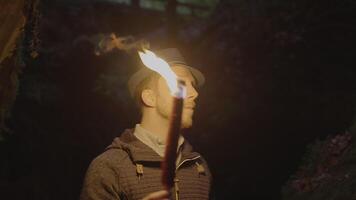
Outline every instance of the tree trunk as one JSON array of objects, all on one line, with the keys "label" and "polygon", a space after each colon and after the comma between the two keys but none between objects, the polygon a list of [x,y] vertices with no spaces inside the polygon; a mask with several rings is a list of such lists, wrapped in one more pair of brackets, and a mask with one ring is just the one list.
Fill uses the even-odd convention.
[{"label": "tree trunk", "polygon": [[0,0],[0,57],[0,63],[7,57],[11,56],[11,54],[15,48],[16,44],[16,40],[21,33],[21,29],[25,23],[25,19],[22,12],[24,7],[24,0],[14,0],[10,1],[6,0]]},{"label": "tree trunk", "polygon": [[21,35],[23,27],[25,23],[25,18],[23,14],[24,4],[24,0],[0,0],[0,67],[0,135],[7,131],[6,130],[4,122],[6,116],[11,106],[15,99],[17,91],[18,81],[18,75],[20,71],[20,66],[16,59],[12,55],[15,51],[19,36]]}]

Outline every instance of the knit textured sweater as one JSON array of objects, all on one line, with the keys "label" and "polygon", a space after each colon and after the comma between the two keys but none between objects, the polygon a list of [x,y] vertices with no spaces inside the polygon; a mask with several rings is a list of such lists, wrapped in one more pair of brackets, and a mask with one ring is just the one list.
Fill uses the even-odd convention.
[{"label": "knit textured sweater", "polygon": [[[122,200],[126,199],[133,200],[138,200],[153,192],[165,189],[161,182],[161,167],[162,157],[158,155],[155,151],[139,140],[134,135],[132,129],[128,129],[119,137],[114,139],[113,143],[105,149],[106,151],[94,159],[91,163],[86,174],[80,198],[82,200]],[[179,200],[200,200],[209,199],[210,188],[211,184],[211,175],[206,162],[200,154],[194,151],[188,142],[184,141],[181,152],[181,159],[176,169],[175,186],[171,192],[171,199],[175,199],[179,196]]]}]

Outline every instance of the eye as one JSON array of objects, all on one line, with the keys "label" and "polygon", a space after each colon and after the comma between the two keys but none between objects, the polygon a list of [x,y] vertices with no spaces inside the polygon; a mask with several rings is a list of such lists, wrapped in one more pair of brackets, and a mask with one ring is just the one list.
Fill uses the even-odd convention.
[{"label": "eye", "polygon": [[197,85],[195,80],[187,80],[185,81],[186,85],[190,85],[191,86],[195,89],[197,89]]},{"label": "eye", "polygon": [[195,79],[191,81],[190,81],[192,86],[196,89],[198,85],[197,84],[196,80]]}]

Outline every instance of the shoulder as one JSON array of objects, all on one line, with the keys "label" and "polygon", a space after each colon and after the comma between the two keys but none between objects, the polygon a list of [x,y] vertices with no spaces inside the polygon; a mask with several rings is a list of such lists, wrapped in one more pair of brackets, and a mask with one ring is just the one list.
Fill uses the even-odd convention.
[{"label": "shoulder", "polygon": [[94,158],[90,164],[90,168],[104,168],[102,167],[116,168],[122,164],[126,162],[131,161],[129,154],[125,151],[121,149],[117,149],[111,148],[113,149],[109,149],[99,155],[95,158]]},{"label": "shoulder", "polygon": [[91,162],[87,171],[85,177],[83,184],[81,195],[81,199],[103,199],[104,196],[106,200],[107,199],[119,199],[118,195],[119,196],[122,192],[120,184],[120,176],[121,166],[129,156],[124,151],[119,149],[109,149],[98,156]]},{"label": "shoulder", "polygon": [[117,184],[119,181],[120,173],[125,167],[130,160],[128,154],[124,150],[120,149],[109,149],[104,152],[92,160],[86,172],[85,179],[85,184],[93,184],[93,185],[101,183],[101,184],[106,185]]}]

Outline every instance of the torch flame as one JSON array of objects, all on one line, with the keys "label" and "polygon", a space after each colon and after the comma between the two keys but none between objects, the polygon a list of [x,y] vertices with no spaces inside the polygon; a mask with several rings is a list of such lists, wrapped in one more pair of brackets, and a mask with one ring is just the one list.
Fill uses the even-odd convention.
[{"label": "torch flame", "polygon": [[155,55],[156,54],[151,51],[146,49],[142,49],[144,50],[138,52],[140,57],[142,61],[145,66],[161,75],[165,80],[169,88],[172,95],[176,97],[184,98],[186,95],[186,91],[184,86],[180,86],[178,83],[178,78],[176,74],[173,71],[167,62],[161,58]]}]

